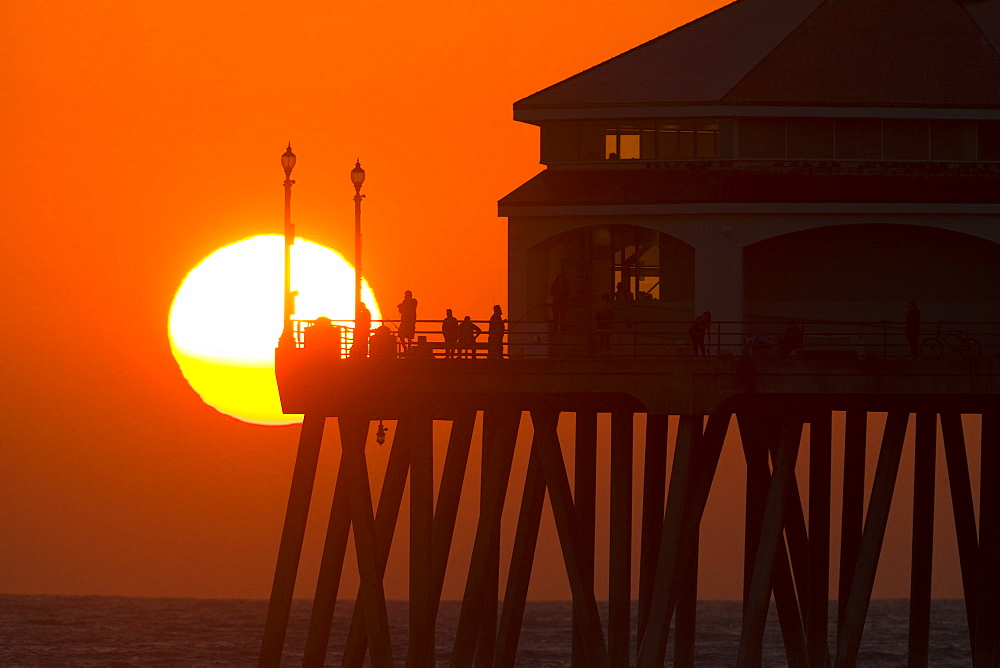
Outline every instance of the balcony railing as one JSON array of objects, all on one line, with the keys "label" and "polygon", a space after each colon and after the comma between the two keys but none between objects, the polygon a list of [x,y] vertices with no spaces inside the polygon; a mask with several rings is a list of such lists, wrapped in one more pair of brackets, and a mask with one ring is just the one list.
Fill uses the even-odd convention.
[{"label": "balcony railing", "polygon": [[[964,359],[1000,357],[1000,322],[923,322],[914,348],[902,322],[793,321],[785,320],[713,321],[697,350],[687,321],[615,321],[603,326],[591,320],[586,322],[545,320],[507,323],[500,352],[502,358],[546,359],[563,358],[726,358],[741,357],[789,359]],[[445,343],[439,320],[417,320],[415,335],[408,350],[398,336],[399,320],[376,320],[367,343],[355,336],[354,321],[335,321],[323,337],[315,336],[314,321],[295,320],[294,327],[296,348],[325,349],[332,357],[433,358],[451,361],[485,359],[489,355],[488,321],[473,321],[483,331],[471,345]]]}]

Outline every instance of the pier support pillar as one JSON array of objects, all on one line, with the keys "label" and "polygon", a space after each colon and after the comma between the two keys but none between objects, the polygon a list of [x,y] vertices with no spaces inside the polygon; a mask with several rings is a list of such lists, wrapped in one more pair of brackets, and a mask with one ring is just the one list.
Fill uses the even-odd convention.
[{"label": "pier support pillar", "polygon": [[433,547],[432,531],[434,516],[433,421],[429,418],[418,416],[409,416],[409,433],[411,440],[409,574],[409,623],[408,666],[430,666],[434,664],[434,638],[433,607],[431,601],[431,590],[433,567],[432,557]]},{"label": "pier support pillar", "polygon": [[909,610],[908,663],[910,668],[925,668],[928,664],[928,657],[934,517],[935,467],[937,436],[937,417],[935,413],[924,411],[916,414],[912,532],[911,575]]},{"label": "pier support pillar", "polygon": [[829,663],[828,628],[831,482],[832,416],[828,411],[813,417],[810,423],[809,458],[808,566],[808,595],[804,611],[807,646],[810,666],[827,667]]},{"label": "pier support pillar", "polygon": [[669,416],[650,413],[647,415],[644,454],[643,485],[638,593],[637,630],[637,638],[642,638],[647,626],[652,595],[652,586],[663,525],[667,467]]},{"label": "pier support pillar", "polygon": [[608,652],[611,665],[616,668],[628,668],[630,656],[630,640],[632,535],[632,471],[633,449],[633,413],[625,411],[614,411],[611,417],[609,563],[608,620]]},{"label": "pier support pillar", "polygon": [[860,410],[847,411],[845,426],[840,554],[838,585],[838,616],[837,620],[838,636],[845,623],[849,595],[863,529],[867,430],[867,412]]},{"label": "pier support pillar", "polygon": [[979,542],[963,427],[960,413],[948,411],[940,414],[945,458],[947,466],[962,578],[964,597],[971,648],[975,647],[978,560]]},{"label": "pier support pillar", "polygon": [[[581,539],[580,552],[580,561],[581,575],[586,586],[594,588],[596,500],[597,439],[597,413],[593,411],[580,411],[576,415],[575,455],[574,464],[574,502]],[[575,605],[572,614],[573,639],[571,660],[573,668],[581,668],[587,666],[584,651],[580,615]]]},{"label": "pier support pillar", "polygon": [[888,413],[865,524],[859,548],[857,561],[847,606],[847,613],[844,626],[839,630],[835,666],[845,668],[855,665],[868,609],[896,480],[909,414],[903,411],[893,411]]},{"label": "pier support pillar", "polygon": [[973,650],[974,664],[977,668],[1000,665],[1000,567],[1000,466],[1000,410],[984,411],[982,418],[982,430],[980,472],[980,506],[977,603],[975,643]]},{"label": "pier support pillar", "polygon": [[325,422],[325,416],[306,414],[304,418],[293,473],[291,486],[278,555],[259,659],[259,666],[276,666],[280,664],[300,558]]}]

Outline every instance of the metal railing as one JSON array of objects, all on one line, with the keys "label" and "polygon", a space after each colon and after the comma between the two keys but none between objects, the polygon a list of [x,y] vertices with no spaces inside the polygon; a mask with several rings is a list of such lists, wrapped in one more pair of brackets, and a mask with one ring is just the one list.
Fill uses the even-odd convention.
[{"label": "metal railing", "polygon": [[[890,359],[985,358],[1000,357],[1000,322],[924,322],[914,343],[907,335],[905,325],[899,322],[859,322],[787,320],[713,321],[698,347],[687,322],[626,320],[601,324],[594,321],[548,320],[508,322],[501,350],[502,357],[538,359],[611,357],[620,358],[743,357],[785,359]],[[445,343],[439,320],[419,320],[410,346],[398,337],[399,320],[376,320],[367,341],[356,339],[353,321],[334,321],[335,336],[315,337],[314,321],[295,320],[294,325],[296,348],[324,348],[335,357],[482,359],[488,356],[488,321],[473,321],[483,331],[471,345]]]}]

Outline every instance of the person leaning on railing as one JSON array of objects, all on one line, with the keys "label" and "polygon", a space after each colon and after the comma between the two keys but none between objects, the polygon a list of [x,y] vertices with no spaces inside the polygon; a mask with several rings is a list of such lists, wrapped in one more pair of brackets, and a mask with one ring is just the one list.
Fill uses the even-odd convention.
[{"label": "person leaning on railing", "polygon": [[476,356],[476,338],[482,333],[482,329],[478,325],[471,321],[471,317],[466,315],[463,320],[459,325],[459,357],[464,358],[468,357],[474,359]]}]

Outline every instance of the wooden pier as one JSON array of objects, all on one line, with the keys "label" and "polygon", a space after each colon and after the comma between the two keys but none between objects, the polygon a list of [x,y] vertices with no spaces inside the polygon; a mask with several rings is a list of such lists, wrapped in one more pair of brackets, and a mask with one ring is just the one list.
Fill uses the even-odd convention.
[{"label": "wooden pier", "polygon": [[[260,657],[261,666],[279,665],[326,418],[336,417],[343,450],[304,654],[304,666],[323,666],[351,530],[362,580],[342,665],[392,666],[383,577],[405,487],[409,478],[409,666],[434,666],[435,625],[463,484],[481,485],[479,517],[452,655],[452,666],[511,666],[514,662],[545,496],[549,497],[573,600],[573,664],[579,666],[663,666],[669,633],[673,633],[674,666],[693,665],[699,531],[726,434],[738,431],[746,463],[743,623],[737,666],[759,666],[767,608],[773,596],[789,666],[852,666],[856,663],[907,430],[916,433],[909,641],[909,665],[927,665],[936,449],[940,427],[956,528],[974,666],[996,666],[1000,657],[1000,453],[1000,360],[954,360],[605,359],[549,360],[326,359],[314,350],[278,350],[277,373],[285,412],[305,414]],[[608,624],[599,619],[595,586],[595,481],[598,470],[610,470]],[[828,619],[831,541],[831,451],[844,448],[838,618]],[[372,420],[398,420],[377,507],[373,507],[365,449]],[[531,451],[519,505],[504,508],[522,413],[530,415]],[[962,415],[982,416],[980,514],[976,521]],[[888,413],[871,490],[865,490],[865,459],[869,412]],[[500,523],[503,512],[518,514],[505,592],[498,591]],[[451,431],[436,500],[432,446],[432,420],[450,420]],[[636,455],[644,459],[638,546],[632,544],[632,466]],[[597,462],[598,413],[611,413],[610,462]],[[794,470],[801,446],[809,450],[808,499],[800,498]],[[575,442],[561,442],[556,427],[561,413],[573,413]],[[482,477],[468,481],[466,465],[471,448],[482,448]],[[831,439],[831,414],[846,412],[846,432],[842,444]],[[631,590],[638,580],[637,634],[631,634]],[[645,439],[633,435],[633,414],[646,413]],[[482,412],[482,442],[473,442],[473,424]],[[668,417],[679,416],[675,439],[668,439]],[[575,463],[572,481],[564,460],[572,451]],[[632,572],[631,550],[639,548],[638,572]],[[829,625],[836,624],[836,645],[827,641]],[[633,442],[644,442],[642,453],[633,453]],[[800,445],[805,424],[810,438]]]}]

